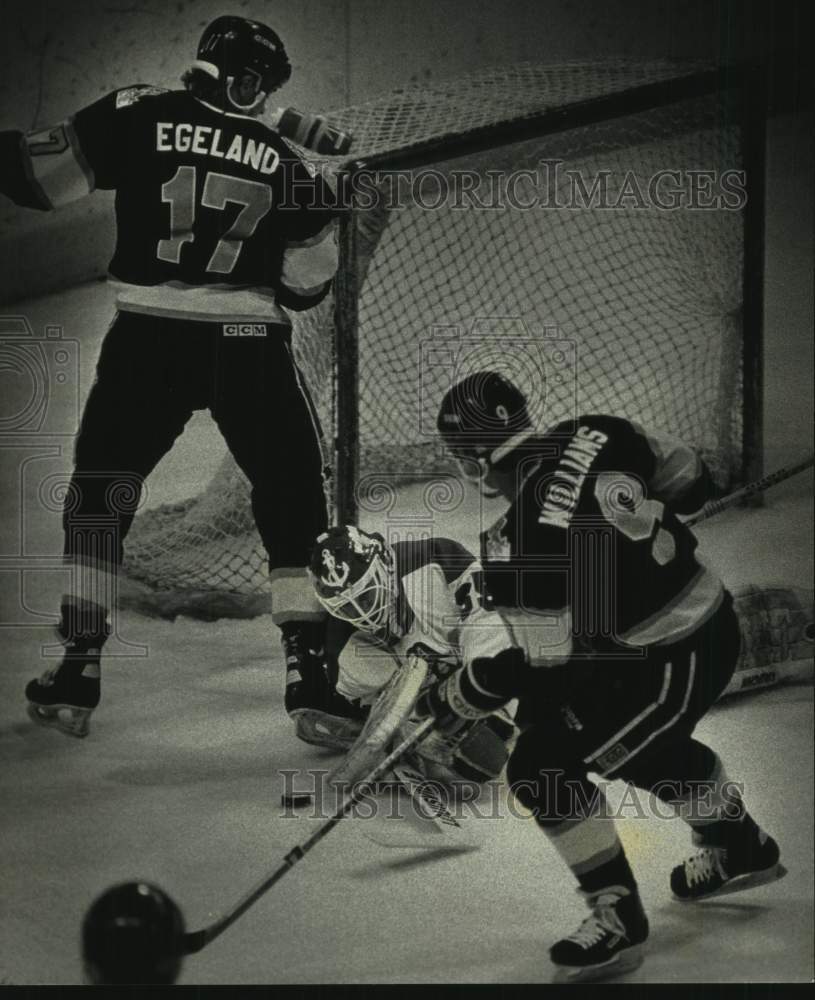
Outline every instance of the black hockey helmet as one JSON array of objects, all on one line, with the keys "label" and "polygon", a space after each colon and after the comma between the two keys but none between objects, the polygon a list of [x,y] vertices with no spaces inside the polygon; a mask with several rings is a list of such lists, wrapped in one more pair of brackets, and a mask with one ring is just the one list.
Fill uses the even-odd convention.
[{"label": "black hockey helmet", "polygon": [[534,428],[528,412],[526,397],[516,385],[497,371],[485,370],[472,373],[451,387],[443,398],[437,421],[437,428],[447,448],[459,463],[463,476],[481,483],[489,470],[496,467],[534,434]]},{"label": "black hockey helmet", "polygon": [[[201,70],[222,84],[231,103],[242,112],[254,111],[267,95],[282,86],[291,76],[291,67],[282,41],[275,31],[260,22],[236,16],[221,16],[208,25],[201,36],[193,68]],[[237,101],[232,93],[237,90],[241,95],[246,94],[245,104]]]}]

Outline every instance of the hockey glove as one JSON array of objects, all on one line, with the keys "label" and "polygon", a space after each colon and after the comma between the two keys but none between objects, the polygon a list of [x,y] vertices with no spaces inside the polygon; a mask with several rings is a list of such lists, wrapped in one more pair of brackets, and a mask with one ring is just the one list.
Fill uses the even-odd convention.
[{"label": "hockey glove", "polygon": [[[472,721],[490,715],[504,705],[514,696],[519,678],[526,666],[524,653],[520,648],[511,647],[490,658],[475,658],[469,666],[462,668],[421,694],[413,713],[419,718],[433,716],[441,730],[447,733],[455,733]],[[477,678],[477,685],[472,681]]]},{"label": "hockey glove", "polygon": [[462,716],[458,715],[450,705],[448,699],[447,685],[456,678],[454,674],[451,677],[431,686],[420,695],[413,712],[414,718],[421,720],[431,716],[435,718],[438,729],[448,734],[453,734],[459,731],[468,722]]}]

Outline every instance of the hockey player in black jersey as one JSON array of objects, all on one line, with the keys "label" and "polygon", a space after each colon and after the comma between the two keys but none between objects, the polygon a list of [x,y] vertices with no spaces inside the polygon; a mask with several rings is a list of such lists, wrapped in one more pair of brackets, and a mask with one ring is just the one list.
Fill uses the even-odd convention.
[{"label": "hockey player in black jersey", "polygon": [[64,514],[66,561],[74,568],[72,590],[63,597],[59,629],[67,651],[60,665],[26,687],[32,719],[82,737],[100,694],[100,655],[108,633],[115,574],[143,480],[172,445],[195,409],[209,408],[236,461],[249,479],[254,518],[268,553],[274,620],[281,627],[287,664],[286,706],[303,740],[323,742],[306,721],[322,710],[329,722],[349,709],[327,686],[319,655],[325,618],[305,577],[311,542],[328,523],[317,421],[291,350],[291,322],[284,309],[309,309],[326,295],[337,264],[335,209],[319,174],[258,119],[267,97],[289,79],[291,68],[281,39],[267,26],[239,17],[220,17],[205,29],[183,90],[163,91],[141,84],[112,92],[59,125],[32,133],[0,132],[0,190],[21,206],[51,211],[96,189],[115,190],[117,239],[108,274],[117,294],[117,315],[105,338],[76,444],[74,472]]},{"label": "hockey player in black jersey", "polygon": [[505,517],[482,538],[486,583],[527,654],[524,662],[477,661],[454,674],[425,696],[419,711],[436,715],[443,727],[483,716],[517,695],[522,733],[507,766],[510,783],[574,875],[591,911],[578,930],[554,944],[550,954],[562,980],[607,977],[638,966],[649,929],[635,878],[606,809],[601,789],[588,779],[588,771],[646,789],[671,806],[690,824],[699,852],[672,870],[670,884],[675,897],[686,902],[740,889],[783,876],[778,846],[747,813],[737,787],[727,780],[716,752],[692,737],[694,727],[728,683],[739,653],[739,631],[730,595],[716,575],[696,559],[696,539],[680,518],[697,510],[709,497],[709,475],[693,450],[617,417],[587,414],[536,434],[522,392],[496,372],[477,372],[455,385],[443,400],[438,427],[448,447],[483,489],[510,501]]}]

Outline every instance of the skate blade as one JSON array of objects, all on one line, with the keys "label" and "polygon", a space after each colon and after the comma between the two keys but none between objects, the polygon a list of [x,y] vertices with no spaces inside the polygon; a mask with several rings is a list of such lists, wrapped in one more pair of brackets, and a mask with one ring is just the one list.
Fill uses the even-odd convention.
[{"label": "skate blade", "polygon": [[340,751],[348,750],[354,743],[362,728],[360,723],[327,714],[315,709],[303,708],[292,710],[289,714],[295,724],[295,733],[300,740],[309,744]]},{"label": "skate blade", "polygon": [[44,706],[29,702],[27,706],[28,717],[37,724],[45,727],[54,728],[65,734],[79,738],[83,738],[89,734],[89,721],[93,709],[84,709],[64,704]]},{"label": "skate blade", "polygon": [[685,903],[692,902],[698,902],[760,886],[783,878],[788,872],[784,865],[779,862],[765,870],[735,877],[716,890],[703,896],[691,897],[674,896],[675,900]]},{"label": "skate blade", "polygon": [[629,947],[607,962],[583,968],[563,966],[555,966],[557,971],[551,981],[554,984],[561,984],[603,980],[610,979],[633,971],[641,965],[644,959],[645,943]]}]

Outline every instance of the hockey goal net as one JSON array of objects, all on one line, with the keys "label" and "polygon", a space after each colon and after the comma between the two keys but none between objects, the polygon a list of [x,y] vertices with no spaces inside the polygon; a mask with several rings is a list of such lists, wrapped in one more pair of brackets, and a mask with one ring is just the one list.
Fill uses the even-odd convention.
[{"label": "hockey goal net", "polygon": [[[478,367],[498,367],[523,384],[544,424],[581,411],[623,415],[687,440],[702,450],[722,490],[746,477],[756,434],[755,367],[745,315],[744,129],[733,87],[704,66],[616,63],[545,66],[523,64],[428,86],[411,86],[367,104],[330,113],[332,121],[355,136],[354,162],[322,163],[321,168],[356,194],[345,225],[335,295],[307,314],[293,315],[295,353],[317,404],[325,436],[328,480],[339,519],[353,518],[360,495],[378,478],[423,478],[451,471],[433,432],[437,405],[451,381]],[[246,480],[229,457],[198,497],[139,515],[127,543],[126,569],[155,596],[141,603],[168,615],[194,608],[216,615],[264,608],[267,590],[265,556],[253,524]]]}]

